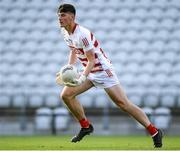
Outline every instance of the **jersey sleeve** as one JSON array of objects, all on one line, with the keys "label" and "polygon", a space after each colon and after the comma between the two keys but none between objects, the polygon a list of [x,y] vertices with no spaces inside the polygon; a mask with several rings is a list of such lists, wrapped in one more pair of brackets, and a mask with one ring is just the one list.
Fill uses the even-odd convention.
[{"label": "jersey sleeve", "polygon": [[82,45],[82,47],[84,51],[89,51],[87,50],[93,49],[93,43],[91,39],[91,34],[89,30],[85,29],[81,31],[81,34],[80,41]]}]

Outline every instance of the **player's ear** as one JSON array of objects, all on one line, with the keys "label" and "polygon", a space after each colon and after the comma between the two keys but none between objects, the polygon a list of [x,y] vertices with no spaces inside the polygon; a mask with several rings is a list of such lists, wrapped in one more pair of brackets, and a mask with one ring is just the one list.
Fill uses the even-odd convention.
[{"label": "player's ear", "polygon": [[71,15],[72,20],[75,20],[75,16],[76,15],[72,14]]}]

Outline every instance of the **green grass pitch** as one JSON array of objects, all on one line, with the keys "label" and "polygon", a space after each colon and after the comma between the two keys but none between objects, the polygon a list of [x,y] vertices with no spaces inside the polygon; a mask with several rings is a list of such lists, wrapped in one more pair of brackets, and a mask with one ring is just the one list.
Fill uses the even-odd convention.
[{"label": "green grass pitch", "polygon": [[93,136],[88,136],[85,138],[80,142],[76,143],[72,143],[70,142],[71,136],[1,136],[0,139],[0,150],[180,150],[180,137],[165,136],[163,140],[164,142],[163,148],[159,149],[154,149],[152,144],[152,140],[151,137],[147,136],[95,136],[91,135]]}]

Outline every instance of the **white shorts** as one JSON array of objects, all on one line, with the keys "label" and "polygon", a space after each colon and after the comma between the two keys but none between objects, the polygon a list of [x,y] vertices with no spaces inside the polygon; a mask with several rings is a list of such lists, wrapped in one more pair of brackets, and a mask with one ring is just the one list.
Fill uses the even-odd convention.
[{"label": "white shorts", "polygon": [[107,69],[107,70],[99,72],[91,73],[89,74],[87,78],[96,86],[94,87],[103,88],[109,88],[115,85],[119,84],[119,81],[115,72],[111,69]]}]

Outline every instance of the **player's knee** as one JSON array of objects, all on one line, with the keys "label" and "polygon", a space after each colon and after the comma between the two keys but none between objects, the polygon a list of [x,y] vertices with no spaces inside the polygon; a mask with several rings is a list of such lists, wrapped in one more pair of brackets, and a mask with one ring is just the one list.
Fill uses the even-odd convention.
[{"label": "player's knee", "polygon": [[71,94],[67,92],[62,92],[60,96],[63,101],[66,102],[66,101],[71,99],[72,98],[72,94]]},{"label": "player's knee", "polygon": [[116,102],[118,103],[116,103],[118,107],[120,107],[123,111],[127,112],[128,110],[128,102],[120,100],[118,101]]}]

